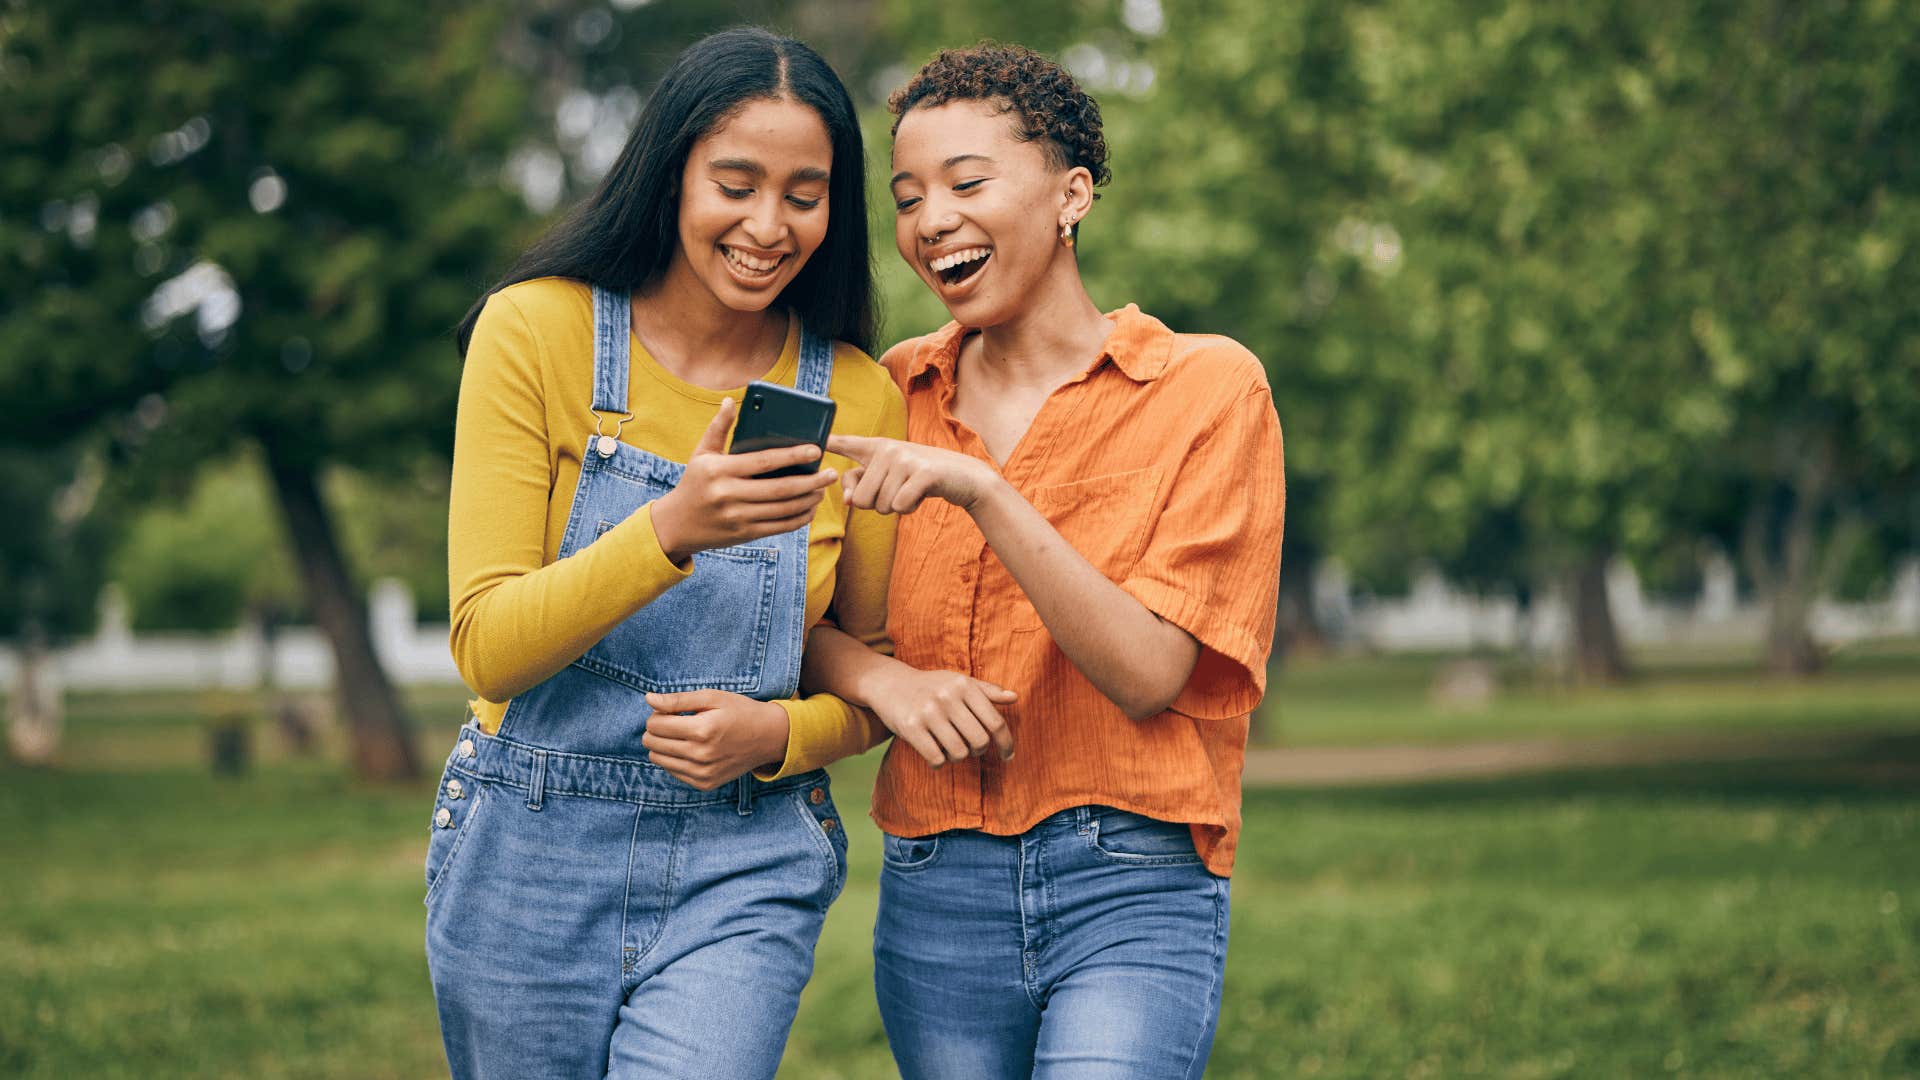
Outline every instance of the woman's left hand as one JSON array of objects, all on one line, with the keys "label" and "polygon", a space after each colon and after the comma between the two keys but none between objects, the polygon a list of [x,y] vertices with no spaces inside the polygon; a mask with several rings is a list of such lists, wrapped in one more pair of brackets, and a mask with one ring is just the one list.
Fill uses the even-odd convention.
[{"label": "woman's left hand", "polygon": [[690,786],[703,791],[717,788],[758,767],[785,760],[789,730],[788,714],[782,706],[719,690],[701,690],[674,694],[648,693],[645,698],[654,711],[641,738],[652,762]]},{"label": "woman's left hand", "polygon": [[838,435],[828,438],[827,450],[853,459],[858,464],[842,477],[849,507],[875,510],[881,513],[911,513],[928,497],[940,498],[970,512],[1000,478],[987,463],[960,453],[889,438]]}]

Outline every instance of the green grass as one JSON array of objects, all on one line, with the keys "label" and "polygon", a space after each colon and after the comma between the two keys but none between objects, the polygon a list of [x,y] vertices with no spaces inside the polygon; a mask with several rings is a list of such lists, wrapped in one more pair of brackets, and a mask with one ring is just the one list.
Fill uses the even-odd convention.
[{"label": "green grass", "polygon": [[1288,668],[1271,686],[1256,728],[1260,741],[1272,745],[1321,746],[1459,742],[1488,739],[1564,738],[1750,730],[1763,733],[1920,729],[1920,641],[1898,641],[1840,650],[1829,673],[1807,680],[1778,679],[1755,673],[1751,656],[1698,654],[1639,657],[1634,678],[1622,686],[1598,689],[1568,687],[1554,675],[1513,660],[1497,661],[1501,689],[1485,709],[1467,710],[1436,705],[1427,695],[1435,672],[1455,656],[1400,655],[1303,662]]},{"label": "green grass", "polygon": [[[1641,769],[1469,784],[1252,792],[1234,890],[1229,979],[1211,1077],[1920,1076],[1920,740],[1905,736],[1864,762]],[[421,942],[420,870],[432,780],[402,789],[357,786],[326,761],[290,761],[263,737],[261,767],[241,781],[204,778],[199,714],[192,699],[85,699],[76,703],[65,765],[50,771],[0,766],[0,1076],[418,1077],[443,1073]],[[839,769],[836,792],[855,842],[849,887],[830,915],[783,1075],[800,1078],[893,1076],[871,997],[868,932],[876,894],[877,836],[864,819],[869,758]],[[1321,668],[1322,695],[1343,677],[1380,728],[1399,724],[1394,689],[1365,666]],[[1834,698],[1854,702],[1890,673],[1874,666],[1833,679]],[[458,718],[458,700],[433,702],[435,759]],[[1813,690],[1802,726],[1834,725]],[[1671,675],[1683,685],[1714,681],[1711,671]]]}]

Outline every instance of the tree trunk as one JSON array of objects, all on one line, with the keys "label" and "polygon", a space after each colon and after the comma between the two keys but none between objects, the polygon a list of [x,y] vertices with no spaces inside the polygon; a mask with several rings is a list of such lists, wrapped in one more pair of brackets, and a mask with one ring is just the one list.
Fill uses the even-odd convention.
[{"label": "tree trunk", "polygon": [[419,774],[408,717],[374,650],[363,602],[348,573],[312,466],[290,460],[267,439],[265,445],[268,470],[292,544],[315,620],[328,639],[335,659],[337,691],[344,715],[352,767],[362,777],[381,780],[411,779]]},{"label": "tree trunk", "polygon": [[63,693],[43,629],[36,621],[29,621],[19,638],[17,680],[8,705],[7,747],[15,760],[24,765],[49,765],[57,755],[63,730]]},{"label": "tree trunk", "polygon": [[1750,508],[1741,535],[1741,558],[1769,608],[1763,659],[1769,673],[1797,677],[1810,676],[1825,668],[1826,655],[1811,633],[1810,618],[1814,603],[1837,574],[1858,535],[1857,523],[1846,519],[1830,529],[1823,558],[1819,522],[1832,490],[1831,454],[1822,443],[1804,457],[1790,487],[1792,503],[1778,535],[1778,544],[1770,542],[1766,506],[1757,499]]},{"label": "tree trunk", "polygon": [[1590,684],[1608,684],[1622,682],[1629,672],[1612,615],[1607,588],[1607,569],[1610,553],[1602,548],[1586,556],[1573,571],[1571,583],[1572,611],[1572,672],[1577,681]]},{"label": "tree trunk", "polygon": [[1769,601],[1765,656],[1767,670],[1775,674],[1802,677],[1817,673],[1824,665],[1824,655],[1810,633],[1810,615],[1817,591],[1813,564],[1814,532],[1811,514],[1805,512],[1804,501],[1796,499],[1796,505],[1787,522],[1780,562],[1775,575]]}]

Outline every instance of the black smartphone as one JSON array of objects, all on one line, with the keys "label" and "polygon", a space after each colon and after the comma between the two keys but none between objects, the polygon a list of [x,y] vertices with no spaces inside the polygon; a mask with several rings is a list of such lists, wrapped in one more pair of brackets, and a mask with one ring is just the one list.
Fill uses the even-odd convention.
[{"label": "black smartphone", "polygon": [[[820,445],[823,455],[837,404],[830,398],[771,383],[753,381],[745,390],[728,450],[735,454],[806,444]],[[810,461],[759,474],[755,478],[768,478],[811,474],[819,471],[820,457]]]}]

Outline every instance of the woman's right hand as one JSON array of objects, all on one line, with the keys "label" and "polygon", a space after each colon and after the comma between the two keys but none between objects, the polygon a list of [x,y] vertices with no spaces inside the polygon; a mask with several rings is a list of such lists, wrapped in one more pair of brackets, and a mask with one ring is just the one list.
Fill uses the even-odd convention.
[{"label": "woman's right hand", "polygon": [[726,452],[726,439],[738,407],[730,396],[724,400],[695,449],[678,486],[651,504],[650,511],[655,533],[665,553],[674,563],[683,563],[698,551],[729,546],[790,531],[809,523],[826,487],[837,480],[835,469],[823,468],[811,475],[756,479],[759,474],[817,459],[821,448],[810,444],[735,455]]},{"label": "woman's right hand", "polygon": [[982,755],[992,744],[1003,761],[1013,758],[1014,737],[996,706],[1013,704],[1019,695],[994,684],[953,671],[926,671],[899,664],[881,692],[874,695],[872,711],[895,736],[908,744],[934,768]]}]

